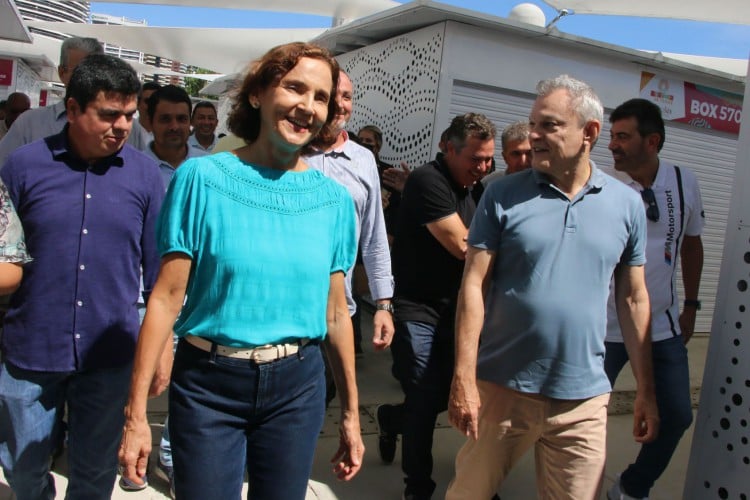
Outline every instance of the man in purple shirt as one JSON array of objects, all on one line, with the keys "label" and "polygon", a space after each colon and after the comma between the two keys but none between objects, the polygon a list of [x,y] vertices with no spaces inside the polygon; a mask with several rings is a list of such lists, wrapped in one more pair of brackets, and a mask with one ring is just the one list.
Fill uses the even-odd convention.
[{"label": "man in purple shirt", "polygon": [[[55,498],[54,480],[49,472],[49,460],[66,404],[68,409],[68,498],[110,499],[116,475],[118,446],[124,421],[123,414],[139,323],[136,306],[142,265],[146,298],[157,276],[159,261],[155,243],[155,224],[165,189],[155,162],[125,143],[130,133],[140,85],[137,76],[127,63],[108,55],[89,55],[73,72],[65,98],[67,124],[61,133],[20,147],[8,157],[1,174],[26,232],[28,249],[35,257],[26,267],[22,283],[12,299],[4,325],[0,374],[0,463],[17,499]],[[155,393],[165,388],[166,382],[161,373],[152,388]]]}]

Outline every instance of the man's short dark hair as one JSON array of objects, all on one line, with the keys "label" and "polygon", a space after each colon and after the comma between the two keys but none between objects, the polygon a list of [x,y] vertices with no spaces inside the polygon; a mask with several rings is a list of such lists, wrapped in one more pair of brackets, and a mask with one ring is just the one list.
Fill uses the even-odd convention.
[{"label": "man's short dark hair", "polygon": [[147,102],[147,111],[149,119],[153,121],[158,103],[162,101],[167,101],[173,103],[186,103],[188,107],[188,115],[191,115],[192,103],[190,97],[183,88],[173,85],[167,85],[160,88],[148,97]]},{"label": "man's short dark hair", "polygon": [[446,131],[447,135],[447,141],[451,142],[459,152],[464,147],[467,137],[475,137],[483,141],[494,139],[496,135],[496,127],[485,115],[476,113],[468,113],[454,117],[449,127]]},{"label": "man's short dark hair", "polygon": [[214,104],[208,101],[199,101],[195,106],[192,111],[191,120],[193,119],[195,114],[199,108],[209,108],[213,110],[214,114],[218,116],[218,113],[216,108]]},{"label": "man's short dark hair", "polygon": [[72,98],[76,100],[82,111],[85,111],[87,105],[98,97],[99,92],[113,92],[128,96],[137,96],[141,85],[135,70],[126,62],[113,56],[102,54],[92,54],[83,59],[73,72],[66,90],[65,102]]},{"label": "man's short dark hair", "polygon": [[661,151],[665,140],[665,126],[661,111],[659,107],[651,101],[640,98],[634,98],[623,103],[616,108],[611,114],[609,119],[610,123],[632,117],[636,119],[639,135],[643,138],[656,132],[660,137],[657,151]]},{"label": "man's short dark hair", "polygon": [[68,60],[68,52],[71,50],[79,50],[88,54],[88,55],[97,54],[104,54],[104,49],[100,42],[95,38],[71,37],[64,40],[61,46],[60,57],[60,66],[67,68],[69,63]]},{"label": "man's short dark hair", "polygon": [[157,82],[151,81],[147,81],[142,84],[141,92],[148,90],[154,91],[159,90],[163,86]]}]

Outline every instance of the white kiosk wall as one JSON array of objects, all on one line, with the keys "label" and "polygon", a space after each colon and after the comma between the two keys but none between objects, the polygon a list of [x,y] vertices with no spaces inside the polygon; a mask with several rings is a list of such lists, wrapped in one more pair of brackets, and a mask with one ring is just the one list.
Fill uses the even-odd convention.
[{"label": "white kiosk wall", "polygon": [[[741,125],[734,182],[716,302],[700,400],[683,498],[687,500],[722,499],[750,500],[750,333],[750,221],[750,120],[746,116]],[[744,112],[750,111],[750,85],[746,85],[744,99]],[[750,66],[747,81],[750,82]]]}]

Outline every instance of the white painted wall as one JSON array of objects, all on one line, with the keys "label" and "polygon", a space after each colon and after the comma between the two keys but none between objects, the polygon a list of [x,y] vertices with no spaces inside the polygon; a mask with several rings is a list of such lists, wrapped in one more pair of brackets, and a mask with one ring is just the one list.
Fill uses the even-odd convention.
[{"label": "white painted wall", "polygon": [[678,71],[666,72],[661,68],[655,68],[626,61],[613,52],[611,57],[594,51],[587,44],[579,43],[572,47],[546,37],[523,37],[492,31],[450,21],[446,25],[441,82],[457,79],[534,94],[536,83],[540,80],[565,73],[585,81],[595,89],[605,107],[613,108],[628,98],[637,96],[640,86],[641,71],[649,71],[739,94],[743,93],[741,86],[722,79],[704,76],[696,72]]}]

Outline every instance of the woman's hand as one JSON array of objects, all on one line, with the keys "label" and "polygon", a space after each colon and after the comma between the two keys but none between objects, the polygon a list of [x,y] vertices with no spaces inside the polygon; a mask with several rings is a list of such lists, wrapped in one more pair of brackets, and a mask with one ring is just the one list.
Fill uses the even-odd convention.
[{"label": "woman's hand", "polygon": [[119,462],[123,469],[122,476],[136,484],[143,484],[146,475],[149,455],[151,451],[151,430],[145,415],[140,418],[131,418],[126,416],[126,421],[124,426],[122,439],[118,454]]},{"label": "woman's hand", "polygon": [[348,481],[354,477],[360,470],[365,449],[361,436],[359,418],[358,413],[346,412],[342,412],[341,424],[339,428],[340,440],[340,444],[338,449],[332,458],[331,463],[335,465],[333,471],[339,480]]}]

